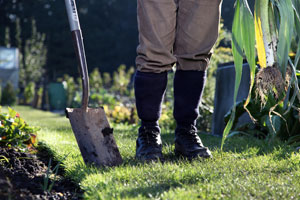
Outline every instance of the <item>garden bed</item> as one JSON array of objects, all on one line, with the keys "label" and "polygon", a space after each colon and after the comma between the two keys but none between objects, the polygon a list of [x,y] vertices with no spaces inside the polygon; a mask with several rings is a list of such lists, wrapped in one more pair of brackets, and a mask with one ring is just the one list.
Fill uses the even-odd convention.
[{"label": "garden bed", "polygon": [[[36,154],[24,153],[11,148],[0,148],[0,199],[35,199],[33,200],[46,199],[60,200],[69,199],[80,199],[82,192],[77,185],[65,177],[61,176],[63,169],[59,167],[59,172],[55,179],[53,174],[47,178],[47,174],[50,174],[48,168],[50,159],[46,148],[41,148]],[[51,170],[60,163],[54,162],[50,167]],[[53,182],[53,186],[51,189],[50,187]]]}]

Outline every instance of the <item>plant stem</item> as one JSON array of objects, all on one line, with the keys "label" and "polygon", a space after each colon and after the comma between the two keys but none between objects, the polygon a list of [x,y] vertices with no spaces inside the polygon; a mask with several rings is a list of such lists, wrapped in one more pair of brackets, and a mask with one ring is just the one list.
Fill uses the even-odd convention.
[{"label": "plant stem", "polygon": [[[274,13],[274,9],[271,3],[269,3],[268,14],[269,18],[269,22],[270,32],[272,43],[272,47],[274,55],[278,55],[276,54],[277,52],[277,48],[278,38],[276,30],[276,26]],[[277,61],[276,56],[274,56],[274,60],[275,62]]]},{"label": "plant stem", "polygon": [[268,67],[270,67],[274,65],[275,61],[275,53],[273,50],[273,45],[270,28],[269,21],[269,0],[260,0],[261,23],[263,34],[264,45],[266,54],[267,66]]}]

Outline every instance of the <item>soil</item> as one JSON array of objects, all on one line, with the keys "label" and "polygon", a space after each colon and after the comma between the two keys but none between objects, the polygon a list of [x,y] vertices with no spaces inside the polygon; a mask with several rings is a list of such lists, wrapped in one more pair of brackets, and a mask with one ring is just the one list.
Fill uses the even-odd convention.
[{"label": "soil", "polygon": [[[53,188],[49,191],[44,191],[42,186],[45,186],[45,179],[51,155],[50,155],[46,148],[39,150],[36,154],[19,152],[13,149],[4,148],[0,147],[0,199],[3,200],[9,199],[24,200],[60,200],[71,199],[73,200],[82,199],[82,192],[76,184],[70,180],[62,176],[63,172],[63,168],[60,167],[58,171],[59,172],[54,182],[53,180],[53,174],[48,182],[47,180],[49,186],[53,181],[54,183]],[[51,162],[53,163],[50,169],[54,169],[58,162]]]}]

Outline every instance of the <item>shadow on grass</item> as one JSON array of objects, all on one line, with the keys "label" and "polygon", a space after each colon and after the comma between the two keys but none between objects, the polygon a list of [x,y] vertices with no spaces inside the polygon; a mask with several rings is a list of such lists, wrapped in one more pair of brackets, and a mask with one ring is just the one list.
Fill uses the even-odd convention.
[{"label": "shadow on grass", "polygon": [[[273,157],[279,160],[288,158],[293,150],[292,148],[279,141],[274,142],[269,144],[267,141],[258,139],[253,137],[245,136],[236,136],[226,140],[223,151],[226,153],[239,153],[243,157],[251,157],[264,155],[276,152]],[[163,164],[178,164],[184,162],[189,162],[189,160],[182,158],[178,158],[174,153],[174,133],[170,131],[162,131],[162,137],[164,153],[164,161],[157,161]],[[84,166],[86,165],[82,163],[78,163],[73,170],[68,173],[73,173],[77,180],[81,180],[83,178],[88,174],[101,173],[105,173],[115,169],[114,168],[108,167],[96,167],[92,165]],[[199,134],[202,140],[204,145],[210,148],[214,153],[220,153],[220,149],[221,137],[217,137],[212,135],[206,134]],[[136,160],[134,156],[136,152],[132,152],[130,155],[123,158],[123,164],[119,167],[130,166],[142,166],[145,164],[151,164],[151,162],[143,162]],[[133,135],[129,133],[124,133],[124,137],[133,137]]]},{"label": "shadow on grass", "polygon": [[[236,136],[226,140],[224,145],[223,152],[228,153],[238,153],[244,155],[248,155],[247,157],[259,156],[269,154],[276,152],[273,156],[277,159],[285,159],[289,157],[294,150],[293,148],[287,145],[282,142],[277,140],[270,143],[268,141],[249,136]],[[170,131],[162,131],[161,137],[162,137],[164,153],[164,159],[161,164],[168,163],[176,163],[184,161],[188,161],[187,159],[179,158],[175,156],[174,151],[174,133]],[[199,134],[200,137],[204,145],[214,152],[220,152],[221,142],[222,138],[208,134]],[[142,162],[135,159],[134,154],[136,152],[132,152],[132,157],[125,157],[123,165],[137,166],[138,165],[145,164],[145,162]]]},{"label": "shadow on grass", "polygon": [[166,183],[159,183],[161,184],[156,184],[152,186],[142,187],[135,188],[133,189],[125,190],[121,192],[121,196],[128,198],[134,198],[140,195],[145,198],[150,198],[154,199],[158,197],[162,193],[170,190],[170,188],[174,189],[181,186],[179,183],[168,184]]},{"label": "shadow on grass", "polygon": [[[58,166],[57,175],[61,177],[57,180],[51,180],[55,187],[57,187],[71,190],[74,198],[71,199],[83,199],[83,195],[84,191],[81,189],[76,181],[71,178],[73,177],[66,176],[66,168],[62,165],[65,160],[66,159],[61,159],[57,158],[55,152],[48,146],[44,143],[43,142],[39,142],[37,148],[37,156],[45,165],[51,168],[47,170],[52,172],[51,173],[55,174],[55,172],[54,168]],[[49,166],[49,162],[51,165]]]},{"label": "shadow on grass", "polygon": [[[280,139],[275,139],[272,141],[268,141],[263,139],[259,139],[253,136],[234,136],[234,137],[227,139],[225,142],[223,149],[224,152],[232,153],[249,154],[249,156],[261,156],[270,154],[274,154],[273,157],[279,160],[288,158],[295,149],[289,145],[288,146],[285,142],[278,140]],[[220,150],[220,146],[218,146],[219,152]],[[251,154],[250,152],[256,152]]]},{"label": "shadow on grass", "polygon": [[[61,163],[61,161],[57,159],[55,153],[48,145],[43,142],[38,142],[37,151],[38,149],[37,156],[48,166],[51,158],[51,169],[60,163]],[[63,176],[65,172],[65,168],[61,165],[59,167],[58,174]]]},{"label": "shadow on grass", "polygon": [[[284,159],[290,156],[291,153],[295,151],[294,148],[286,144],[278,139],[274,139],[273,141],[269,142],[269,141],[249,136],[236,136],[226,140],[223,149],[224,152],[244,153],[253,149],[256,149],[256,154],[257,156],[269,154],[274,153],[274,151],[278,151],[275,156],[278,159]],[[213,151],[220,151],[221,142],[222,138],[220,137],[208,134],[199,134],[203,144]],[[172,149],[174,149],[174,133],[168,132],[162,134],[162,138],[163,142],[167,147],[172,146]],[[168,161],[176,157],[171,152],[166,157]]]}]

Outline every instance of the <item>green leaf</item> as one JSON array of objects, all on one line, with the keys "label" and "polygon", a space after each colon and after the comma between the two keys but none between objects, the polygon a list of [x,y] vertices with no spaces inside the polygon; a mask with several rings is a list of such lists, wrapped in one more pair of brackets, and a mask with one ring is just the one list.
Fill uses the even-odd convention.
[{"label": "green leaf", "polygon": [[278,62],[284,78],[285,76],[286,70],[288,62],[288,58],[290,50],[293,32],[294,30],[294,12],[292,2],[292,0],[287,0],[281,1],[283,0],[277,0],[277,6],[279,10],[280,16],[280,20],[279,37],[278,35],[279,40],[278,45],[277,52]]},{"label": "green leaf", "polygon": [[243,47],[247,60],[251,68],[254,68],[254,73],[255,71],[256,66],[255,61],[255,30],[253,14],[252,13],[247,2],[247,1],[244,0],[240,6],[240,22],[242,22],[240,25],[242,35]]},{"label": "green leaf", "polygon": [[297,135],[290,137],[287,142],[288,144],[292,144],[298,142],[300,142],[300,135]]},{"label": "green leaf", "polygon": [[227,137],[228,138],[238,135],[241,135],[252,136],[246,132],[242,131],[234,131],[230,133]]},{"label": "green leaf", "polygon": [[272,116],[267,116],[266,119],[266,125],[270,134],[275,135],[278,133],[281,127],[281,120],[279,116],[275,115],[270,115]]},{"label": "green leaf", "polygon": [[299,17],[300,15],[300,1],[298,0],[293,0],[292,4],[293,2],[293,6],[295,10]]},{"label": "green leaf", "polygon": [[17,112],[11,108],[9,107],[8,106],[9,115],[11,118],[15,118],[17,114]]},{"label": "green leaf", "polygon": [[300,1],[298,1],[294,0],[293,2],[294,10],[295,14],[294,12],[295,20],[295,27],[296,33],[298,37],[298,46],[297,51],[294,61],[295,68],[296,67],[298,66],[298,64],[300,56]]},{"label": "green leaf", "polygon": [[242,34],[243,48],[248,62],[250,67],[250,86],[249,93],[244,105],[245,109],[248,104],[249,104],[251,97],[251,92],[254,84],[256,67],[255,60],[255,29],[254,18],[252,13],[247,2],[248,1],[243,0],[241,6],[240,5],[240,10],[241,16],[240,14],[241,30]]},{"label": "green leaf", "polygon": [[242,35],[240,27],[241,22],[240,19],[240,0],[237,0],[236,4],[234,17],[232,29],[232,50],[234,59],[235,69],[235,82],[234,95],[234,99],[232,111],[230,119],[224,129],[223,134],[221,145],[221,151],[222,151],[225,140],[231,129],[235,118],[235,114],[236,108],[235,109],[237,95],[240,84],[242,74],[243,54],[243,46]]}]

